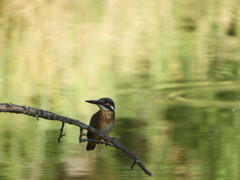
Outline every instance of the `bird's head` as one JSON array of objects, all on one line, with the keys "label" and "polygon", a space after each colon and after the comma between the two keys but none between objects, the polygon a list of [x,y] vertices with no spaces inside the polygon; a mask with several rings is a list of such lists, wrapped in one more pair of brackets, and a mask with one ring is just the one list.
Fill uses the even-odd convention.
[{"label": "bird's head", "polygon": [[112,99],[110,98],[102,98],[98,100],[87,100],[86,102],[93,104],[99,105],[97,106],[102,110],[106,110],[115,111],[115,105]]}]

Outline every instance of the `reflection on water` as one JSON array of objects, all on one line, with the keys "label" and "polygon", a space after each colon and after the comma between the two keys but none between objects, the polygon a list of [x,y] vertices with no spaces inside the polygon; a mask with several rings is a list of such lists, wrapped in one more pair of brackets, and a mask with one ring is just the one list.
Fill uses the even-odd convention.
[{"label": "reflection on water", "polygon": [[[217,2],[183,1],[179,2],[165,1],[91,1],[41,1],[27,2],[10,0],[1,2],[0,13],[1,26],[0,31],[0,90],[1,102],[8,102],[40,108],[87,122],[98,107],[90,107],[83,101],[89,99],[97,99],[105,96],[113,98],[116,103],[117,119],[116,125],[111,135],[133,151],[153,174],[155,179],[239,179],[239,137],[240,133],[239,92],[239,25],[236,1],[226,0]],[[14,114],[1,114],[0,125],[0,179],[138,179],[149,178],[136,166],[132,172],[130,168],[132,161],[118,150],[99,145],[94,152],[85,152],[85,144],[78,144],[79,129],[70,125],[65,127],[65,136],[61,144],[56,143],[61,124]]]}]

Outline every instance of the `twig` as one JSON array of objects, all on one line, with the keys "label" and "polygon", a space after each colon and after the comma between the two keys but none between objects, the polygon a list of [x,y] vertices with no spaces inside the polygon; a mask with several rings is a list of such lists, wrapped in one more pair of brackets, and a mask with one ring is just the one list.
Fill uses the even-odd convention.
[{"label": "twig", "polygon": [[131,168],[133,171],[134,166],[136,163],[136,161],[133,161]]},{"label": "twig", "polygon": [[61,138],[67,134],[63,134],[64,127],[65,123],[63,121],[62,123],[62,127],[61,125],[60,133],[58,139],[58,143],[61,143]]},{"label": "twig", "polygon": [[114,138],[111,138],[96,129],[81,122],[77,120],[63,116],[61,116],[51,112],[33,108],[31,107],[15,105],[15,104],[4,103],[0,103],[0,112],[18,113],[28,115],[34,117],[38,116],[38,117],[49,120],[55,120],[63,122],[61,123],[66,123],[77,126],[81,128],[96,134],[102,139],[103,139],[107,142],[111,142],[114,146],[122,151],[129,157],[133,159],[135,163],[139,165],[140,167],[147,175],[151,176],[152,174],[151,172],[147,170],[145,166],[142,163],[137,157],[136,155],[129,150],[123,145]]},{"label": "twig", "polygon": [[83,131],[83,128],[80,128],[80,130],[79,143],[83,142],[82,141]]}]

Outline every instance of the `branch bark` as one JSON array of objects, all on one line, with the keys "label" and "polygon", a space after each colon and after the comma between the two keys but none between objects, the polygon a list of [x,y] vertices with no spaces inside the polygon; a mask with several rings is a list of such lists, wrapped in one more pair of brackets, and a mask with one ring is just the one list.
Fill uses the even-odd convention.
[{"label": "branch bark", "polygon": [[[0,112],[4,112],[22,114],[28,115],[34,117],[38,118],[37,119],[41,118],[49,120],[56,120],[62,122],[62,128],[60,135],[62,135],[62,132],[64,124],[65,123],[72,125],[74,125],[80,127],[80,135],[81,137],[82,129],[86,129],[86,130],[96,134],[103,139],[107,141],[112,143],[115,147],[124,152],[128,157],[133,159],[133,163],[131,167],[132,170],[135,164],[138,164],[140,167],[147,175],[152,176],[152,173],[149,171],[147,169],[143,164],[137,157],[137,156],[114,138],[111,138],[96,129],[81,122],[77,120],[63,116],[47,111],[40,109],[32,108],[32,107],[16,105],[11,103],[0,103]],[[84,141],[79,141],[81,142],[90,141],[88,140],[82,140]]]}]

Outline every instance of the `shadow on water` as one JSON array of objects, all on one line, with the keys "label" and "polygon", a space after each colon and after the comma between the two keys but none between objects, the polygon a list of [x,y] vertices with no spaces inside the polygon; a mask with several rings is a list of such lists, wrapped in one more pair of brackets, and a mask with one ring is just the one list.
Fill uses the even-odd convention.
[{"label": "shadow on water", "polygon": [[[144,120],[139,119],[123,118],[119,118],[118,120],[119,122],[117,127],[115,131],[117,139],[119,142],[123,142],[125,146],[131,148],[131,152],[135,152],[141,156],[142,160],[146,160],[146,156],[145,152],[147,152],[148,151],[147,140],[142,134],[142,128],[146,126],[148,124],[143,121]],[[125,155],[121,153],[117,153],[116,156],[120,160],[125,160]]]}]

